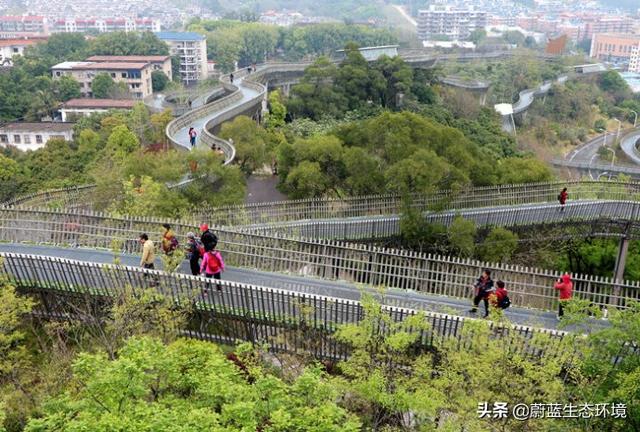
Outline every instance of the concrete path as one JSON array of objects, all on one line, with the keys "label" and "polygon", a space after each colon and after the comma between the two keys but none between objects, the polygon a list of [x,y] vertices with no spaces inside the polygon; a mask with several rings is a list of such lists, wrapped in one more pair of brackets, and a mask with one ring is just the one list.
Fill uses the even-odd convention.
[{"label": "concrete path", "polygon": [[[282,274],[235,267],[228,267],[222,278],[231,281],[312,294],[355,300],[359,300],[363,287],[353,283],[342,281],[331,281],[295,275]],[[385,295],[384,303],[388,305],[445,313],[461,316],[476,316],[468,313],[470,305],[471,293],[469,299],[460,299],[426,294],[400,289],[389,289]],[[109,264],[114,262],[114,254],[108,251],[78,248],[65,248],[39,245],[0,243],[0,253],[14,253],[50,256],[80,261]],[[555,329],[559,326],[554,313],[523,308],[512,307],[504,312],[508,319],[517,324],[541,328]],[[121,264],[131,266],[139,266],[139,256],[127,254],[120,254]],[[184,261],[178,271],[182,273],[189,273],[188,263]],[[592,325],[600,328],[606,322],[593,320]],[[160,259],[157,259],[157,268],[161,267]],[[377,295],[374,289],[366,289],[369,291]],[[481,317],[483,309],[476,315]]]}]

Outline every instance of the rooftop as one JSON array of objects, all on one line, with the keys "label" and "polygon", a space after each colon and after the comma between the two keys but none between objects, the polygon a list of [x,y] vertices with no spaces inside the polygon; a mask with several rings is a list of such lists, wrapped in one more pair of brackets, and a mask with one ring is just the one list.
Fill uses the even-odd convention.
[{"label": "rooftop", "polygon": [[126,109],[131,108],[135,105],[136,101],[135,100],[121,99],[95,99],[77,98],[75,99],[71,99],[63,104],[63,108],[106,108],[104,109],[113,108],[117,108]]},{"label": "rooftop", "polygon": [[72,67],[72,69],[81,70],[137,70],[142,69],[150,65],[148,62],[77,62],[82,63]]},{"label": "rooftop", "polygon": [[45,39],[30,39],[22,38],[20,39],[0,39],[0,47],[14,46],[27,45],[31,45],[39,43],[44,42],[47,40]]},{"label": "rooftop", "polygon": [[205,36],[198,33],[192,32],[178,32],[163,31],[159,32],[154,33],[158,38],[162,40],[179,41],[200,41],[205,39]]},{"label": "rooftop", "polygon": [[5,133],[16,132],[69,132],[73,130],[75,123],[69,122],[17,122],[13,123],[10,123],[0,126],[0,131]]},{"label": "rooftop", "polygon": [[52,66],[52,69],[69,69],[67,70],[73,69],[78,67],[78,66],[91,64],[90,62],[70,61],[66,61],[68,62],[63,62]]},{"label": "rooftop", "polygon": [[85,60],[95,62],[161,62],[165,61],[171,57],[167,55],[161,55],[143,56],[139,55],[125,56],[98,55],[89,57]]}]

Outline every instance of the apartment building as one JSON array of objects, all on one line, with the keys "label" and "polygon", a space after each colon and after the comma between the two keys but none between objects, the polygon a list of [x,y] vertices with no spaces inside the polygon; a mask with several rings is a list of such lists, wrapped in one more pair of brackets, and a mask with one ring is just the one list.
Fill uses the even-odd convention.
[{"label": "apartment building", "polygon": [[629,17],[624,16],[616,17],[608,16],[606,17],[601,17],[590,20],[585,20],[581,34],[579,39],[592,39],[595,34],[609,33],[628,34],[633,33],[634,21]]},{"label": "apartment building", "polygon": [[188,85],[207,78],[208,74],[206,36],[193,32],[156,32],[156,36],[168,44],[171,54],[180,58],[180,75],[182,82]]},{"label": "apartment building", "polygon": [[446,37],[452,40],[461,40],[468,39],[470,35],[474,30],[484,28],[487,24],[487,12],[477,10],[472,7],[464,8],[459,8],[451,5],[435,4],[426,9],[418,11],[418,37],[422,40],[427,40],[437,37]]},{"label": "apartment building", "polygon": [[629,64],[632,54],[640,45],[640,35],[608,33],[606,34],[594,34],[592,40],[590,52],[590,57],[603,61],[619,64]]},{"label": "apartment building", "polygon": [[0,33],[1,33],[10,37],[14,37],[18,35],[27,34],[43,35],[48,34],[48,25],[47,20],[44,16],[28,15],[16,16],[10,15],[5,16],[0,16]]},{"label": "apartment building", "polygon": [[137,102],[134,100],[112,99],[82,99],[78,98],[69,100],[62,105],[60,112],[63,122],[71,121],[75,121],[79,118],[98,112],[105,112],[116,109],[121,110],[131,110]]},{"label": "apartment building", "polygon": [[81,93],[83,97],[93,97],[92,88],[91,88],[93,80],[98,73],[106,73],[110,75],[115,82],[123,82],[127,84],[131,95],[135,98],[140,99],[144,98],[152,94],[151,73],[153,69],[152,65],[147,62],[94,62],[86,61],[84,62],[63,62],[52,67],[52,75],[54,79],[58,79],[63,76],[70,76],[77,80],[80,84]]},{"label": "apartment building", "polygon": [[152,67],[152,71],[159,70],[165,73],[165,74],[171,81],[172,77],[172,68],[171,57],[167,55],[131,56],[119,56],[97,55],[95,56],[91,56],[85,60],[89,62],[107,62],[114,63],[112,62],[125,63],[136,63],[141,62],[150,63]]},{"label": "apartment building", "polygon": [[135,31],[148,31],[157,32],[161,30],[161,24],[158,20],[147,18],[88,18],[84,19],[72,18],[66,18],[54,21],[51,26],[51,32],[89,32],[100,33],[120,31],[130,32]]},{"label": "apartment building", "polygon": [[0,127],[0,146],[5,147],[9,145],[14,146],[23,151],[34,150],[44,147],[49,140],[54,139],[62,139],[67,141],[71,141],[73,137],[73,133],[74,123],[50,122],[17,122],[5,124]]}]

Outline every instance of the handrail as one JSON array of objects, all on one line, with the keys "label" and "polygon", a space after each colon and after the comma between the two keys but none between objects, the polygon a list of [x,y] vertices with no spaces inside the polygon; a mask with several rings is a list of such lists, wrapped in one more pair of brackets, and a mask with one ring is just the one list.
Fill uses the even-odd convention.
[{"label": "handrail", "polygon": [[[469,294],[469,283],[486,268],[492,269],[496,278],[505,280],[515,305],[544,310],[554,310],[558,301],[553,285],[560,275],[557,271],[465,259],[328,240],[293,238],[275,234],[268,235],[227,228],[216,228],[220,240],[219,247],[229,265],[269,272],[285,272],[326,279],[337,279],[362,283],[366,285],[405,289],[452,297],[467,298]],[[190,231],[196,231],[198,223],[153,218],[113,217],[91,212],[65,212],[53,210],[14,209],[0,208],[0,241],[16,243],[28,242],[112,249],[115,242],[120,242],[119,249],[128,252],[139,252],[137,237],[144,231],[154,240],[159,240],[161,223],[170,223],[180,239]],[[577,298],[584,298],[601,307],[627,307],[630,301],[640,301],[640,281],[615,281],[610,278],[573,274]]]}]

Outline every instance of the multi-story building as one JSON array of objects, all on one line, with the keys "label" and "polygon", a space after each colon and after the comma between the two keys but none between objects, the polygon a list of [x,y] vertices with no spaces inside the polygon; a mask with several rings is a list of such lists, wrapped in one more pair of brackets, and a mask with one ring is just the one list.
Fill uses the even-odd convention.
[{"label": "multi-story building", "polygon": [[640,73],[640,43],[632,48],[631,54],[629,60],[629,65],[628,70],[629,72]]},{"label": "multi-story building", "polygon": [[135,98],[142,99],[152,94],[152,90],[151,73],[153,69],[152,65],[147,62],[63,62],[52,67],[52,73],[54,80],[66,75],[70,76],[77,80],[80,84],[81,93],[83,97],[93,97],[92,86],[93,80],[98,73],[107,73],[116,82],[122,82],[126,83],[131,95]]},{"label": "multi-story building", "polygon": [[592,39],[595,34],[610,33],[629,34],[633,32],[634,23],[631,18],[624,16],[616,17],[608,16],[606,17],[599,17],[592,20],[585,20],[583,27],[583,31],[581,32],[580,39]]},{"label": "multi-story building", "polygon": [[63,122],[71,121],[75,121],[79,118],[98,112],[104,112],[115,109],[120,110],[131,110],[136,103],[140,103],[133,100],[119,99],[78,99],[70,99],[62,105],[60,112]]},{"label": "multi-story building", "polygon": [[47,20],[44,16],[26,15],[21,16],[0,16],[0,31],[6,38],[18,37],[26,34],[31,35],[44,35],[48,34],[48,25]]},{"label": "multi-story building", "polygon": [[427,40],[437,37],[446,37],[453,40],[462,40],[467,39],[474,30],[484,28],[487,24],[487,13],[473,8],[459,8],[449,5],[435,4],[424,10],[418,11],[418,35],[421,40]]},{"label": "multi-story building", "polygon": [[628,64],[633,52],[640,44],[640,35],[608,33],[606,34],[594,34],[591,42],[590,57],[609,62],[620,64]]},{"label": "multi-story building", "polygon": [[23,54],[25,47],[33,45],[43,42],[46,42],[47,37],[36,37],[32,38],[8,39],[0,39],[0,66],[12,65],[13,61],[12,62],[13,57]]},{"label": "multi-story building", "polygon": [[171,81],[172,77],[172,70],[171,57],[167,55],[134,56],[119,56],[97,55],[95,56],[91,56],[85,60],[89,62],[100,62],[102,63],[107,62],[114,63],[112,62],[125,63],[134,63],[143,62],[150,63],[153,71],[158,70],[162,71]]},{"label": "multi-story building", "polygon": [[136,19],[138,18],[89,18],[83,19],[69,18],[59,19],[53,22],[51,28],[51,32],[90,32],[99,33],[121,31],[129,32],[134,31],[148,31],[157,32],[161,30],[161,25],[160,21],[154,19],[146,18]]},{"label": "multi-story building", "polygon": [[172,55],[177,56],[180,60],[180,76],[183,83],[190,84],[206,79],[208,75],[206,36],[193,32],[156,32],[156,36],[168,44]]},{"label": "multi-story building", "polygon": [[73,133],[74,123],[50,122],[18,122],[14,123],[10,123],[0,126],[0,145],[5,147],[9,145],[14,146],[23,151],[32,150],[36,150],[45,146],[48,141],[52,139],[62,139],[67,141],[71,141],[73,137]]}]

